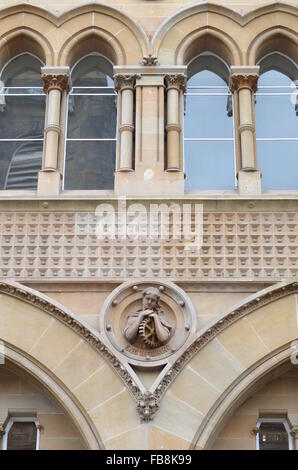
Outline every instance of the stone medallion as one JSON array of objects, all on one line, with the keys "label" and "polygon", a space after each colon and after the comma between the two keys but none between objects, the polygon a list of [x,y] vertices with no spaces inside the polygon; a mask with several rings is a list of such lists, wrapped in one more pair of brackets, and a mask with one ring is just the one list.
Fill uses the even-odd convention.
[{"label": "stone medallion", "polygon": [[147,366],[159,365],[168,361],[173,355],[177,355],[196,332],[196,316],[194,308],[185,292],[173,283],[166,281],[159,282],[155,280],[127,282],[112,292],[104,304],[100,314],[100,331],[121,356],[125,356],[127,362]]}]

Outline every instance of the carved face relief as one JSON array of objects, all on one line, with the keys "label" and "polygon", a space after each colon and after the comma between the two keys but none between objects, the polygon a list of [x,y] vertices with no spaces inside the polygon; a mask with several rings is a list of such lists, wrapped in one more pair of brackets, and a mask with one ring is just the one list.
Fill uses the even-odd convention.
[{"label": "carved face relief", "polygon": [[148,285],[144,282],[136,285],[131,285],[119,292],[120,288],[115,290],[116,294],[109,296],[101,313],[101,319],[100,326],[101,330],[116,349],[128,359],[130,363],[137,364],[141,362],[147,366],[159,363],[177,352],[190,336],[192,326],[195,321],[184,301],[173,288],[152,284]]}]

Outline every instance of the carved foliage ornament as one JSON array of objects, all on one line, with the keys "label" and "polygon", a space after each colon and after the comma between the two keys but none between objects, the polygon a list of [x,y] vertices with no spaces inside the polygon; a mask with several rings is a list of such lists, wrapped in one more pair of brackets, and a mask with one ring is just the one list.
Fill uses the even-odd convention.
[{"label": "carved foliage ornament", "polygon": [[147,54],[149,55],[143,57],[142,64],[145,66],[154,66],[158,64],[158,60],[156,56],[151,54]]},{"label": "carved foliage ornament", "polygon": [[258,78],[259,78],[258,74],[232,74],[231,77],[230,84],[230,88],[231,92],[237,91],[241,89],[242,88],[249,88],[252,92],[256,92],[258,88]]},{"label": "carved foliage ornament", "polygon": [[185,74],[168,74],[166,75],[165,76],[165,80],[167,88],[175,88],[184,92],[186,91],[187,78]]},{"label": "carved foliage ornament", "polygon": [[141,75],[137,74],[116,74],[115,76],[114,74],[115,91],[118,92],[126,88],[131,89],[133,89],[135,84],[136,79],[142,78],[141,77]]},{"label": "carved foliage ornament", "polygon": [[64,74],[44,74],[42,75],[43,85],[43,89],[45,93],[48,93],[51,89],[56,89],[62,92],[66,91],[68,94],[71,89],[70,80],[68,75]]}]

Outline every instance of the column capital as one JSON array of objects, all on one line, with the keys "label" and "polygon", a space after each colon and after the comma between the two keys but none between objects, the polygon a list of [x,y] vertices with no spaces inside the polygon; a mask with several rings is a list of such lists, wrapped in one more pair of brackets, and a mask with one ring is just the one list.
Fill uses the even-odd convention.
[{"label": "column capital", "polygon": [[41,77],[43,81],[43,88],[45,93],[49,93],[50,90],[56,89],[62,92],[66,91],[68,94],[71,89],[71,83],[70,76],[69,67],[42,67],[42,73]]},{"label": "column capital", "polygon": [[185,74],[179,73],[177,74],[166,74],[164,78],[166,83],[167,89],[169,89],[173,88],[178,90],[178,91],[182,90],[184,93],[186,90],[187,77]]},{"label": "column capital", "polygon": [[123,74],[119,73],[114,75],[115,89],[116,92],[122,91],[125,89],[129,89],[133,90],[134,88],[136,79],[142,78],[141,77],[141,75],[137,74]]},{"label": "column capital", "polygon": [[233,92],[245,88],[249,89],[253,92],[257,91],[257,87],[259,75],[259,66],[231,66],[230,86],[230,90]]}]

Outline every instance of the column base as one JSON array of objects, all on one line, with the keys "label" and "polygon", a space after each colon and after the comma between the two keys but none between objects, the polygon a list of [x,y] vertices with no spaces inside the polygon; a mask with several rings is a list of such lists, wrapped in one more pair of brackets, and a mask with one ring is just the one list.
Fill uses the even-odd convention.
[{"label": "column base", "polygon": [[164,196],[168,195],[173,196],[180,196],[184,194],[184,173],[181,171],[170,172],[164,171],[163,166],[158,164],[150,166],[143,164],[138,164],[136,170],[130,173],[118,172],[115,173],[115,195],[144,196]]},{"label": "column base", "polygon": [[261,195],[262,191],[261,182],[261,174],[260,172],[256,170],[250,171],[240,170],[238,174],[238,186],[239,194],[241,195],[245,195],[254,196]]},{"label": "column base", "polygon": [[61,177],[60,173],[56,170],[49,171],[47,170],[40,170],[38,176],[38,185],[37,192],[38,196],[56,196],[60,194],[61,188]]}]

